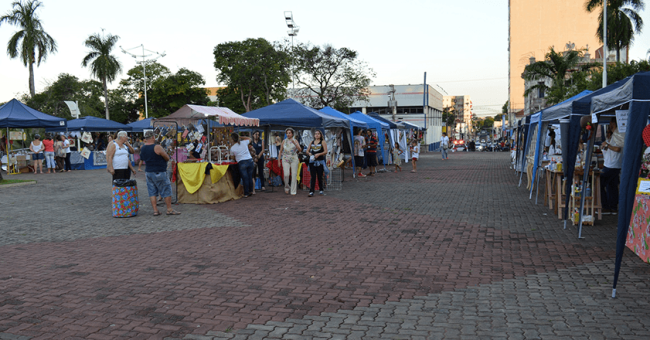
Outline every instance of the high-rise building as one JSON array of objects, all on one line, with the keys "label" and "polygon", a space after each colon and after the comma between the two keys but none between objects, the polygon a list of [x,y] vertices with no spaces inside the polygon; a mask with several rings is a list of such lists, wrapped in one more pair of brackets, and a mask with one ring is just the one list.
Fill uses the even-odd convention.
[{"label": "high-rise building", "polygon": [[573,44],[575,49],[587,49],[592,55],[601,46],[596,35],[598,24],[599,9],[591,13],[585,11],[585,0],[509,0],[509,109],[511,113],[524,109],[524,80],[522,74],[531,57],[542,61],[551,46],[558,52],[566,50],[566,44]]},{"label": "high-rise building", "polygon": [[473,132],[473,125],[472,123],[474,116],[472,111],[473,105],[469,95],[463,95],[461,96],[443,96],[443,108],[449,108],[454,114],[456,118],[456,123],[453,130],[457,133],[454,137],[459,138],[468,138]]}]

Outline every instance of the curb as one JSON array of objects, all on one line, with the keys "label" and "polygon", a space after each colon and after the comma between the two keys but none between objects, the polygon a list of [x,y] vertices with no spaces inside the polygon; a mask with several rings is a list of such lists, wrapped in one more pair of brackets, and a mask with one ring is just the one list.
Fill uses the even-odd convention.
[{"label": "curb", "polygon": [[27,182],[13,183],[0,185],[0,189],[3,188],[19,186],[30,185],[35,184],[38,182],[35,180],[34,180]]}]

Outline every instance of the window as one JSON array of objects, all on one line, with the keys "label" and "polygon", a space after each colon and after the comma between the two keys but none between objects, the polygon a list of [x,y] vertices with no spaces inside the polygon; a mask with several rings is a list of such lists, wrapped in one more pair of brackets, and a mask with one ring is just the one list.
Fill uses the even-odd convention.
[{"label": "window", "polygon": [[[545,96],[545,89],[541,87],[539,88],[538,89],[538,98],[544,98]],[[542,82],[540,82],[539,85],[542,86],[545,84]]]}]

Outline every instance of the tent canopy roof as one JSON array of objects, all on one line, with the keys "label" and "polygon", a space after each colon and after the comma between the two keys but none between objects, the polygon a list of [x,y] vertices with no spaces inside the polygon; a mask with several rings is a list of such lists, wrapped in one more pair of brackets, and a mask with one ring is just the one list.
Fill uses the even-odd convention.
[{"label": "tent canopy roof", "polygon": [[31,108],[15,99],[13,99],[0,107],[0,127],[5,128],[43,128],[66,127],[67,123],[66,119],[53,116],[46,114]]},{"label": "tent canopy roof", "polygon": [[382,118],[379,114],[374,112],[371,112],[367,115],[375,119],[384,123],[388,124],[390,129],[397,129],[404,128],[404,125],[399,123],[393,122],[384,118]]},{"label": "tent canopy roof", "polygon": [[[133,129],[131,127],[114,121],[92,116],[86,116],[78,119],[68,121],[67,128],[68,131],[102,132],[118,131],[121,130],[127,131],[131,131]],[[48,132],[61,132],[66,131],[66,128],[60,128],[58,127],[56,128],[47,129]]]},{"label": "tent canopy roof", "polygon": [[625,79],[615,83],[603,89],[604,90],[612,86],[612,90],[602,93],[597,93],[593,98],[591,102],[591,110],[595,113],[599,113],[613,109],[634,100],[646,100],[650,99],[650,72],[645,72],[641,73],[638,73]]},{"label": "tent canopy roof", "polygon": [[351,117],[365,122],[368,124],[369,128],[379,130],[385,129],[389,129],[389,125],[385,123],[375,119],[359,111],[355,112],[350,115]]},{"label": "tent canopy roof", "polygon": [[186,104],[175,112],[167,116],[159,119],[168,121],[172,120],[177,122],[180,125],[187,124],[211,117],[218,118],[219,123],[224,125],[245,126],[259,126],[259,120],[247,118],[234,112],[228,108],[224,107],[215,107],[205,106]]},{"label": "tent canopy roof", "polygon": [[287,126],[303,128],[324,127],[322,128],[342,127],[344,128],[349,126],[349,121],[345,119],[325,114],[304,105],[291,98],[244,114],[242,115],[249,118],[255,118],[259,119],[260,124],[264,125],[285,127]]},{"label": "tent canopy roof", "polygon": [[333,116],[340,118],[349,120],[350,122],[351,127],[357,127],[365,129],[369,128],[367,123],[360,120],[354,118],[349,115],[336,110],[330,107],[326,107],[319,110],[320,112]]},{"label": "tent canopy roof", "polygon": [[142,132],[146,129],[153,129],[152,122],[152,118],[146,118],[148,119],[143,119],[138,121],[127,124],[127,126],[131,127],[132,128],[132,132]]}]

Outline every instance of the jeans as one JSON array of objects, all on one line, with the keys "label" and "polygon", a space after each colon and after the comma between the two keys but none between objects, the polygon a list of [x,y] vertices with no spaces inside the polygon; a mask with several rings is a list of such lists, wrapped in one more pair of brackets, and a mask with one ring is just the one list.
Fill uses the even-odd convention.
[{"label": "jeans", "polygon": [[619,191],[620,169],[615,169],[604,167],[601,173],[600,180],[601,178],[601,193],[603,209],[608,209],[613,210],[617,208],[618,201],[619,197]]},{"label": "jeans", "polygon": [[298,171],[299,161],[297,156],[293,156],[291,157],[283,157],[282,162],[284,176],[285,188],[285,192],[290,192],[294,196],[297,192],[297,175]]},{"label": "jeans", "polygon": [[167,175],[167,171],[163,172],[145,172],[146,178],[147,186],[149,197],[155,197],[159,195],[163,198],[170,197],[172,196],[171,184]]},{"label": "jeans", "polygon": [[448,159],[448,150],[443,147],[442,150],[442,159]]},{"label": "jeans", "polygon": [[71,153],[66,153],[65,162],[65,170],[70,171],[71,169],[71,162],[70,157],[71,159]]},{"label": "jeans", "polygon": [[324,190],[323,182],[323,178],[324,166],[320,163],[317,165],[313,163],[309,165],[309,169],[311,178],[310,183],[310,193],[314,193],[315,191],[315,186],[316,180],[318,180],[319,190],[322,191]]},{"label": "jeans", "polygon": [[44,152],[47,166],[48,169],[53,169],[55,168],[54,153],[55,152]]},{"label": "jeans", "polygon": [[242,160],[237,163],[240,171],[241,176],[244,186],[244,195],[246,196],[250,195],[254,188],[253,177],[253,173],[255,165],[252,159],[248,159],[246,160]]},{"label": "jeans", "polygon": [[265,161],[264,157],[260,157],[256,165],[257,175],[258,179],[259,177],[261,182],[261,187],[264,187],[265,185],[264,170],[265,165]]}]

